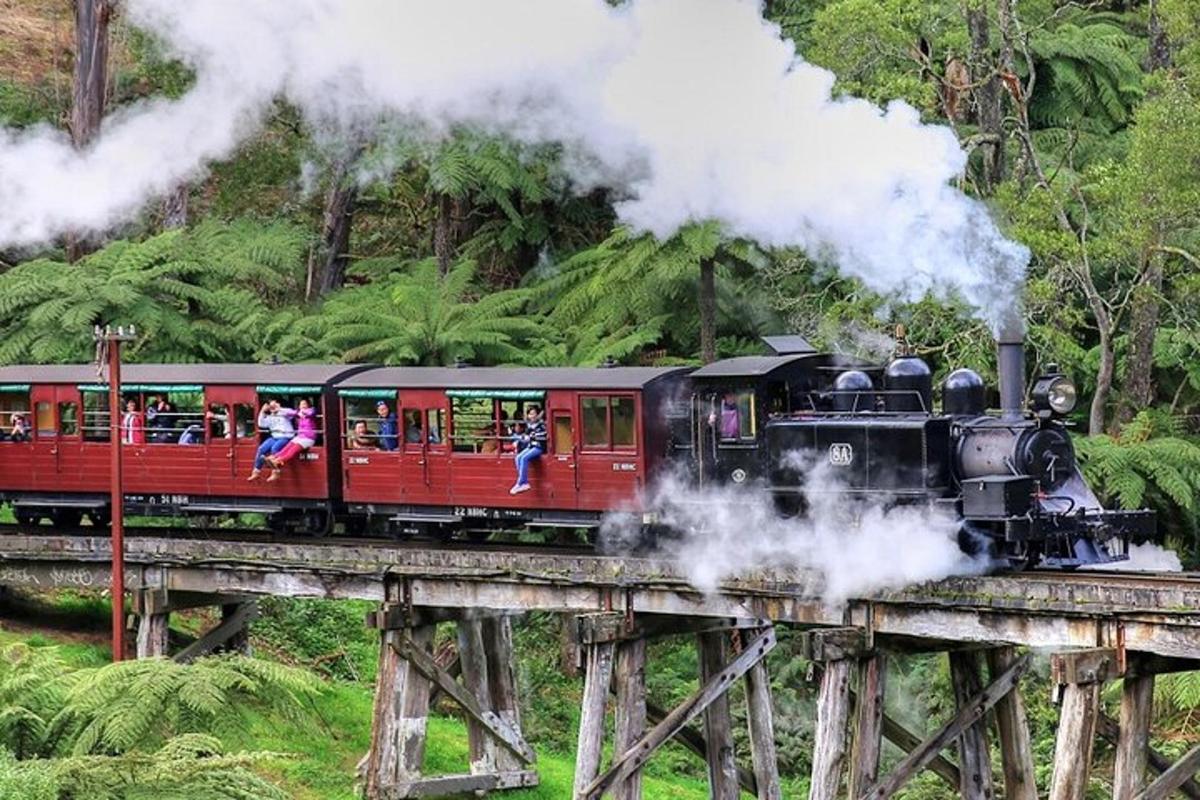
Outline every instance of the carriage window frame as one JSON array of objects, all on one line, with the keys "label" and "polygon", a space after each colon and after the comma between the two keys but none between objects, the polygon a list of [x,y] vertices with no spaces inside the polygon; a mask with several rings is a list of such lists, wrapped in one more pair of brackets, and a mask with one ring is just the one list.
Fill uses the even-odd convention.
[{"label": "carriage window frame", "polygon": [[[0,387],[0,440],[7,443],[29,443],[33,441],[35,424],[30,387],[27,385],[11,386]],[[13,426],[13,418],[18,415],[22,416],[26,421],[25,438],[16,442],[11,439],[11,433]]]},{"label": "carriage window frame", "polygon": [[109,392],[81,392],[81,424],[82,439],[85,443],[98,444],[111,444],[111,422],[109,410]]},{"label": "carriage window frame", "polygon": [[[582,452],[596,453],[601,452],[636,452],[638,448],[637,439],[638,424],[637,397],[635,393],[590,393],[580,394],[579,404],[580,430],[579,440]],[[615,411],[619,403],[627,400],[630,405],[630,442],[616,442]],[[604,409],[604,440],[600,441],[589,438],[587,408],[589,404],[594,406],[598,400]]]},{"label": "carriage window frame", "polygon": [[[517,425],[525,425],[525,414],[532,405],[539,408],[544,423],[547,418],[545,390],[519,390],[505,389],[483,390],[465,389],[461,390],[447,390],[446,394],[449,401],[449,444],[451,452],[457,456],[472,456],[495,457],[516,454]],[[482,404],[491,402],[490,414],[484,413]],[[467,419],[466,431],[460,433],[460,423]]]},{"label": "carriage window frame", "polygon": [[80,439],[80,427],[79,400],[61,400],[56,403],[56,428],[58,437],[66,439]]}]

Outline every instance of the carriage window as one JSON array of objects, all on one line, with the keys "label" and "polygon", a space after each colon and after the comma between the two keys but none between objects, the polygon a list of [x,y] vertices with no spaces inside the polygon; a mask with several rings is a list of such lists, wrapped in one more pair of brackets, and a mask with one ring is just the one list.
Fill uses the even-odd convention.
[{"label": "carriage window", "polygon": [[608,425],[608,397],[584,397],[581,401],[581,410],[583,433],[583,447],[588,448],[598,448],[607,449],[610,443]]},{"label": "carriage window", "polygon": [[581,399],[581,411],[583,427],[583,445],[586,450],[607,450],[615,448],[632,448],[636,446],[636,435],[635,403],[633,397],[612,395],[614,396],[586,396]]},{"label": "carriage window", "polygon": [[635,447],[636,441],[635,437],[636,427],[634,397],[612,397],[611,414],[612,442],[614,447]]},{"label": "carriage window", "polygon": [[45,401],[36,403],[36,429],[39,437],[46,437],[53,438],[56,434],[56,429],[52,403]]},{"label": "carriage window", "polygon": [[27,391],[10,391],[0,391],[0,441],[26,441],[31,437],[30,410],[30,397]]},{"label": "carriage window", "polygon": [[109,397],[107,392],[89,392],[82,393],[83,404],[82,421],[82,431],[84,440],[94,442],[109,442],[111,433],[108,406]]},{"label": "carriage window", "polygon": [[571,416],[567,414],[556,414],[553,419],[554,426],[554,446],[556,455],[571,455],[574,450],[574,435]]},{"label": "carriage window", "polygon": [[62,436],[77,436],[79,433],[78,422],[78,405],[74,402],[62,402],[58,404],[60,427],[60,432]]},{"label": "carriage window", "polygon": [[210,403],[207,408],[208,433],[210,441],[232,437],[232,430],[229,424],[229,406],[217,403]]},{"label": "carriage window", "polygon": [[488,398],[464,398],[457,397],[452,399],[452,443],[454,452],[472,453],[493,452],[498,445],[496,401]]},{"label": "carriage window", "polygon": [[444,411],[440,408],[427,409],[427,435],[429,444],[441,444],[443,441],[442,437],[444,428]]},{"label": "carriage window", "polygon": [[401,415],[401,423],[403,427],[403,440],[406,445],[421,445],[424,432],[424,427],[421,409],[409,408],[403,408]]},{"label": "carriage window", "polygon": [[239,439],[244,438],[257,438],[257,411],[252,405],[244,404],[238,404],[234,406],[234,419],[236,435]]},{"label": "carriage window", "polygon": [[185,391],[176,393],[147,393],[144,398],[146,442],[153,444],[196,444],[203,441],[204,406],[202,393]]}]

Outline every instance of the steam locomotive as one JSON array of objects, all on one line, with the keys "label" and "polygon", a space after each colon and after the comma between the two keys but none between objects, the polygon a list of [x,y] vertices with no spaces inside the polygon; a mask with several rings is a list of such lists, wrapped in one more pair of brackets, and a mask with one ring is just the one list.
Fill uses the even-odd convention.
[{"label": "steam locomotive", "polygon": [[[130,365],[123,373],[121,417],[158,406],[155,427],[123,443],[122,486],[126,513],[171,515],[260,514],[277,533],[459,536],[481,537],[520,525],[596,530],[615,513],[654,528],[653,489],[666,474],[686,473],[697,488],[766,486],[783,514],[802,513],[814,487],[805,485],[810,469],[818,461],[836,479],[823,488],[849,503],[928,504],[960,519],[960,546],[1016,568],[1041,565],[1065,568],[1125,558],[1131,541],[1153,533],[1153,513],[1104,510],[1082,478],[1063,419],[1075,404],[1075,388],[1053,368],[1036,380],[1026,410],[1023,351],[1019,340],[1000,344],[1000,412],[988,414],[985,384],[971,369],[956,369],[942,384],[940,413],[934,408],[931,370],[923,360],[902,350],[886,366],[816,350],[798,337],[767,337],[771,354],[727,359],[693,370],[677,367],[521,368],[372,367],[363,365]],[[23,525],[104,526],[109,518],[111,425],[108,388],[91,365],[0,367],[0,430],[14,432],[0,436],[0,497]],[[263,433],[256,424],[257,411],[267,400],[295,406],[303,398],[316,412],[316,442],[272,481],[248,480]],[[545,452],[531,468],[531,490],[513,493],[515,432],[532,408],[547,425]]]},{"label": "steam locomotive", "polygon": [[[766,482],[784,513],[802,513],[808,493],[807,477],[817,462],[836,480],[819,490],[841,493],[847,502],[924,503],[944,508],[960,520],[959,545],[967,553],[988,555],[997,566],[1021,569],[1039,565],[1069,569],[1128,558],[1129,543],[1151,537],[1155,523],[1153,511],[1106,511],[1082,476],[1064,420],[1078,400],[1074,384],[1052,364],[1034,383],[1026,410],[1023,343],[1017,338],[999,343],[1000,412],[988,414],[986,386],[977,371],[957,368],[941,384],[941,413],[934,409],[932,372],[927,364],[902,346],[894,359],[882,366],[836,356],[811,355],[798,360],[771,358],[735,359],[701,368],[691,375],[700,409],[691,437],[700,447],[694,458],[696,480],[729,483]],[[808,345],[795,337],[779,337],[774,345],[786,354],[803,353]],[[752,443],[748,434],[756,416],[765,420]],[[752,421],[735,437],[731,419]]]}]

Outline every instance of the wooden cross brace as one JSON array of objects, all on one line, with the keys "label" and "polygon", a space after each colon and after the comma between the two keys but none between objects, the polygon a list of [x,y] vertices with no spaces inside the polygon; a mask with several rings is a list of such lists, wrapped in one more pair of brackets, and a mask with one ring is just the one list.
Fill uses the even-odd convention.
[{"label": "wooden cross brace", "polygon": [[1016,688],[1022,675],[1029,666],[1030,655],[1026,654],[1013,663],[1002,675],[980,693],[963,703],[960,711],[945,725],[913,750],[894,770],[890,775],[872,787],[862,796],[862,800],[883,800],[892,796],[914,775],[926,766],[965,730],[979,720],[1000,700]]},{"label": "wooden cross brace", "polygon": [[392,646],[399,656],[409,662],[414,669],[457,703],[507,750],[527,765],[536,763],[536,753],[523,737],[498,715],[481,707],[473,695],[436,662],[434,657],[415,644],[406,631],[397,637]]},{"label": "wooden cross brace", "polygon": [[664,719],[648,731],[624,753],[616,757],[609,769],[590,783],[581,793],[580,800],[598,800],[607,791],[643,766],[650,756],[660,747],[683,729],[687,724],[727,691],[756,664],[760,662],[776,645],[774,628],[768,628],[748,644],[738,656],[712,678],[694,694],[666,715]]},{"label": "wooden cross brace", "polygon": [[1187,782],[1191,781],[1196,773],[1200,768],[1200,746],[1189,751],[1172,766],[1165,771],[1141,793],[1136,796],[1135,800],[1166,800],[1172,792],[1180,788]]}]

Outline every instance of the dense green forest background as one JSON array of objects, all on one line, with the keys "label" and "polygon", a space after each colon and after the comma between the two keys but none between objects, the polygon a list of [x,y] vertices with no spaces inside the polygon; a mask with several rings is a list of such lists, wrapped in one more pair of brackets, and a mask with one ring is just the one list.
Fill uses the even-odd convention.
[{"label": "dense green forest background", "polygon": [[[760,335],[796,331],[822,347],[885,358],[897,323],[940,374],[964,365],[995,375],[990,333],[960,305],[931,298],[908,304],[872,294],[811,254],[727,239],[716,221],[698,221],[663,242],[618,226],[609,192],[573,192],[554,147],[530,148],[463,129],[435,145],[382,133],[335,141],[280,103],[265,129],[224,162],[99,242],[56,242],[41,252],[0,252],[0,363],[90,361],[94,323],[136,324],[142,335],[129,357],[142,361],[357,360],[396,364],[507,364],[692,363],[757,351]],[[1188,564],[1197,564],[1197,497],[1200,487],[1200,4],[1193,0],[1062,2],[1055,0],[768,0],[764,8],[804,58],[837,74],[837,90],[876,101],[907,100],[929,121],[951,126],[970,157],[959,186],[988,203],[1002,227],[1034,253],[1025,298],[1033,366],[1056,362],[1081,385],[1077,445],[1089,474],[1111,503],[1159,509],[1164,534]],[[163,771],[159,759],[202,759],[251,796],[275,796],[256,781],[256,757],[232,758],[215,738],[204,725],[175,725],[131,741],[76,740],[98,713],[36,689],[32,675],[74,671],[18,646],[0,656],[0,744],[18,758],[63,748],[82,759],[62,767],[68,779],[93,782],[106,765],[86,758],[141,750],[141,768]],[[74,22],[67,0],[0,0],[0,126],[67,125],[71,110]],[[282,603],[268,608],[257,641],[283,660],[316,664],[342,687],[370,681],[374,643],[360,627],[360,608]],[[541,749],[570,753],[578,685],[555,668],[557,620],[538,617],[519,632],[528,728]],[[179,96],[193,77],[117,11],[112,23],[110,68],[104,91],[108,112],[154,96]],[[800,663],[785,645],[773,666],[781,752],[792,793],[803,792],[811,698]],[[896,668],[897,715],[920,728],[952,708],[943,664],[915,658]],[[1162,681],[1159,744],[1179,750],[1193,735],[1200,680]],[[685,646],[662,646],[649,690],[660,705],[682,696],[694,678],[694,654]],[[58,797],[64,780],[0,759],[0,776],[34,797]],[[1028,695],[1040,754],[1048,760],[1055,713],[1036,686]],[[258,676],[270,697],[319,692],[286,672]],[[344,729],[328,718],[356,706],[337,691],[316,716],[330,742]],[[699,776],[696,765],[673,751],[655,774]],[[89,680],[171,686],[166,678],[119,674],[62,679]],[[301,767],[271,768],[300,786],[324,785]],[[684,783],[651,796],[699,797]],[[78,728],[49,730],[64,708]],[[945,794],[932,780],[911,790],[916,796]],[[235,680],[215,668],[207,680]]]}]

